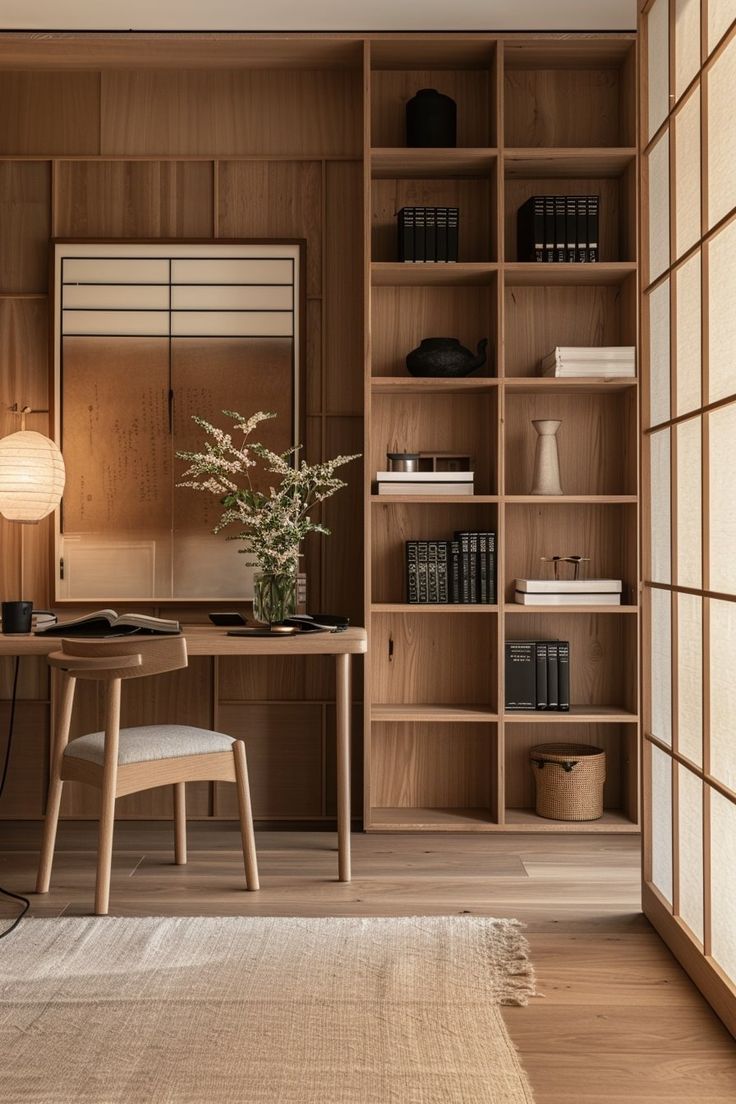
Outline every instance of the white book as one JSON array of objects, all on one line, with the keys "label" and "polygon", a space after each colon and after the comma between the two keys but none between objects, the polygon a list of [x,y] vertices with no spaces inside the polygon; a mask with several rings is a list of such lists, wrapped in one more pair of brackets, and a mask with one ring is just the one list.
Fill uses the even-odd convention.
[{"label": "white book", "polygon": [[474,471],[417,471],[413,472],[393,471],[380,471],[375,474],[378,482],[395,482],[410,483],[417,482],[421,483],[464,482],[473,482],[474,476]]},{"label": "white book", "polygon": [[516,578],[515,583],[516,591],[532,593],[570,594],[577,593],[622,593],[622,581],[613,579],[524,579]]},{"label": "white book", "polygon": [[601,378],[605,379],[628,378],[635,378],[635,365],[622,369],[609,365],[602,366],[581,364],[574,367],[560,369],[548,368],[543,369],[542,376],[549,378]]},{"label": "white book", "polygon": [[634,347],[623,346],[619,347],[557,347],[541,361],[540,367],[542,376],[597,376],[610,377],[620,376],[631,377],[635,375],[636,363]]},{"label": "white book", "polygon": [[398,495],[464,495],[471,496],[475,493],[473,483],[462,483],[378,483],[378,494],[383,496]]},{"label": "white book", "polygon": [[572,362],[577,360],[592,361],[602,360],[607,361],[628,363],[635,359],[635,346],[593,346],[591,347],[557,347],[544,358],[545,362],[552,359],[564,362]]},{"label": "white book", "polygon": [[616,606],[621,604],[621,595],[610,593],[584,593],[578,592],[572,593],[528,593],[515,591],[515,600],[516,604],[548,606],[561,605],[607,605]]}]

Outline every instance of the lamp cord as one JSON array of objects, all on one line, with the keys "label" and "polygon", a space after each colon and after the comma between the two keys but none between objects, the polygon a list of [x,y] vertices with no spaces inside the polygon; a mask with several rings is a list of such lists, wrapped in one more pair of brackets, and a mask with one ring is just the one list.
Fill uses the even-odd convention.
[{"label": "lamp cord", "polygon": [[[20,656],[16,656],[14,672],[9,722],[2,775],[0,779],[0,800],[4,790],[8,774],[13,735],[19,672]],[[9,927],[0,932],[0,939],[12,933],[18,926],[30,907],[30,901],[26,897],[15,893],[0,886],[0,894],[11,899],[21,902],[23,906],[22,910]]]}]

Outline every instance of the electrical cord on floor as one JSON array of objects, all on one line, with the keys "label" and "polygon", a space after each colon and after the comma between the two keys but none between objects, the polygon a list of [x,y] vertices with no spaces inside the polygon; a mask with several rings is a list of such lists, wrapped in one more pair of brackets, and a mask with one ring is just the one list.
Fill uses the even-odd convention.
[{"label": "electrical cord on floor", "polygon": [[[16,655],[12,692],[12,696],[8,729],[3,768],[0,778],[0,800],[6,783],[9,767],[14,725],[20,657]],[[8,928],[0,932],[0,939],[12,933],[18,926],[30,907],[30,902],[26,897],[15,893],[0,886],[0,894],[22,903],[23,907],[20,913]]]}]

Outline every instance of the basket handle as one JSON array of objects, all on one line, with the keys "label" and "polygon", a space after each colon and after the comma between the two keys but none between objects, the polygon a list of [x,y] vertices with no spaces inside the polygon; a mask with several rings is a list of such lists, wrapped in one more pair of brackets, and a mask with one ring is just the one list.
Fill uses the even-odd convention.
[{"label": "basket handle", "polygon": [[540,770],[543,769],[546,763],[562,766],[563,770],[567,773],[571,772],[575,766],[579,764],[580,760],[563,760],[563,761],[541,757],[534,757],[531,761],[539,766]]}]

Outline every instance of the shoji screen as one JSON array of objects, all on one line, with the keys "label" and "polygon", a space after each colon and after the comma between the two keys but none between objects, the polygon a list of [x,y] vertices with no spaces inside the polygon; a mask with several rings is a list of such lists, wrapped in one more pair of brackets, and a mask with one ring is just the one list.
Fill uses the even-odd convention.
[{"label": "shoji screen", "polygon": [[642,11],[643,52],[641,133],[644,173],[642,192],[642,331],[647,389],[643,404],[646,512],[644,542],[645,667],[644,672],[644,910],[732,1030],[736,1031],[736,114],[734,102],[736,87],[736,0],[652,0]]}]

